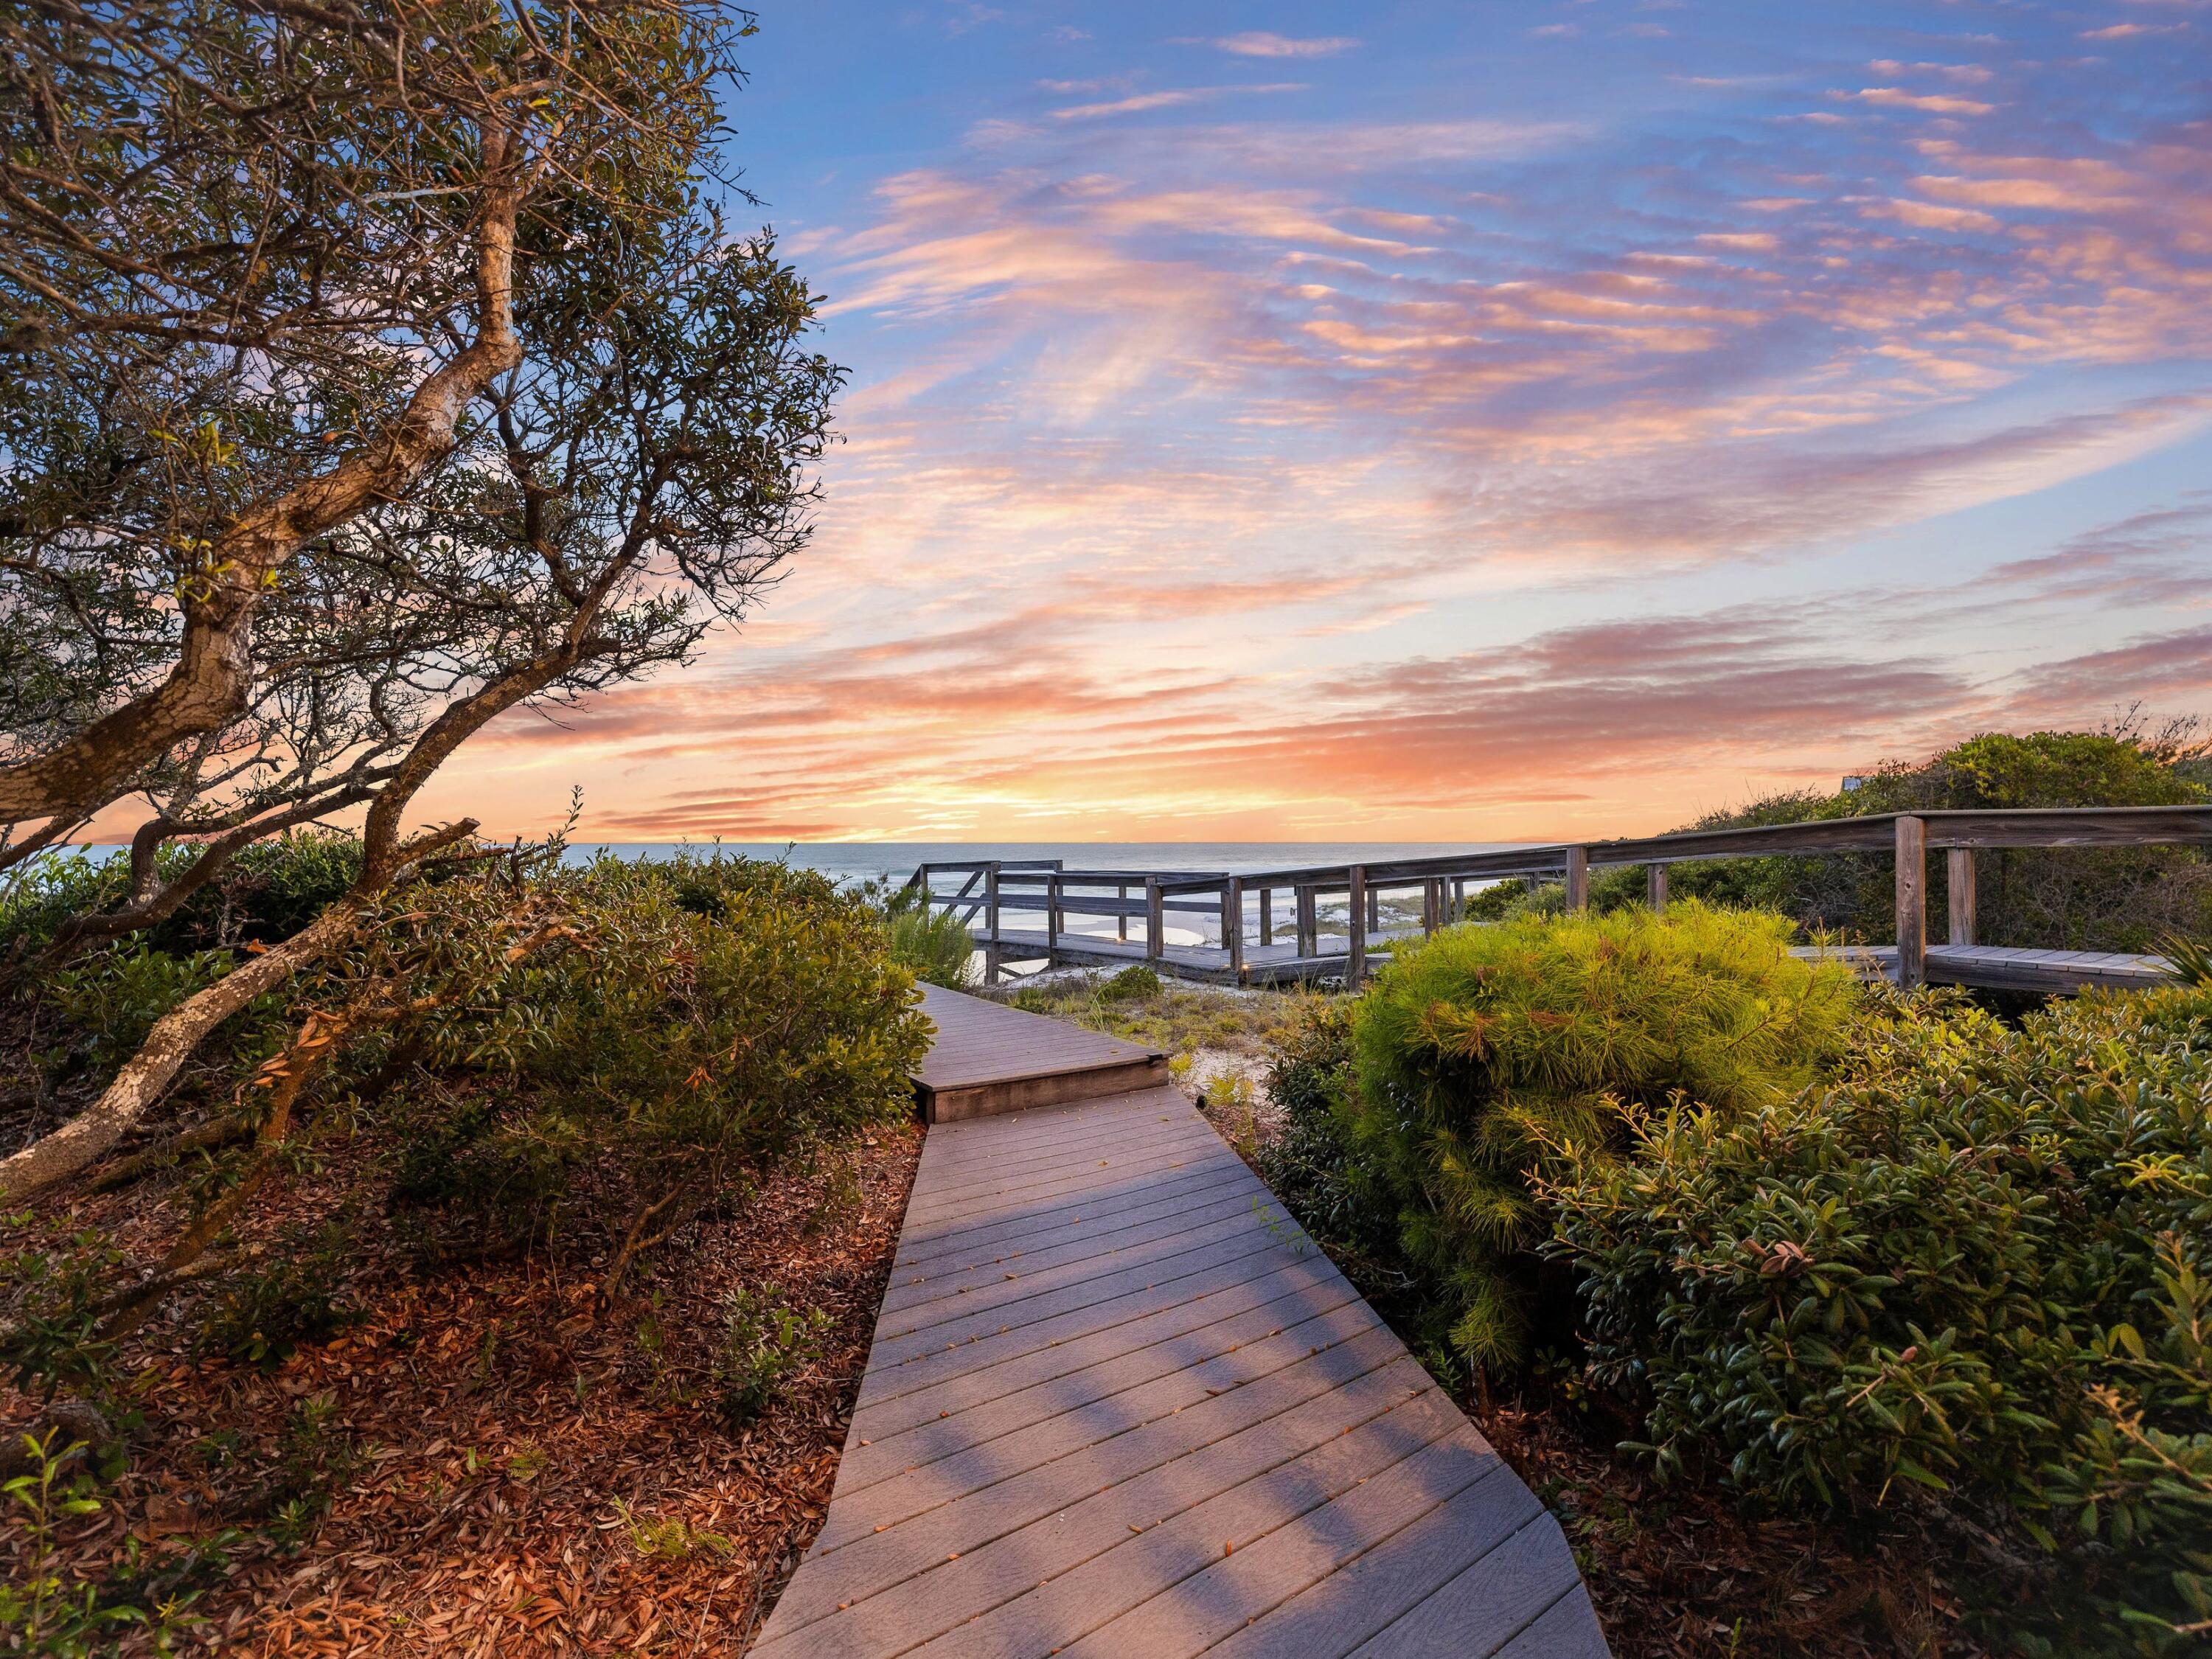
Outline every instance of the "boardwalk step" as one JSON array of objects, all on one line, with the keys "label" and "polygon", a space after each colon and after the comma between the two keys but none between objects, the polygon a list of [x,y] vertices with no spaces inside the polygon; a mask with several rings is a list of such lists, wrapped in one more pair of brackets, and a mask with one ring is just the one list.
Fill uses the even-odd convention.
[{"label": "boardwalk step", "polygon": [[934,1124],[1016,1112],[1123,1094],[1164,1084],[1169,1077],[1166,1057],[1158,1050],[933,986],[924,986],[923,1011],[937,1028],[937,1037],[915,1079],[925,1122]]}]

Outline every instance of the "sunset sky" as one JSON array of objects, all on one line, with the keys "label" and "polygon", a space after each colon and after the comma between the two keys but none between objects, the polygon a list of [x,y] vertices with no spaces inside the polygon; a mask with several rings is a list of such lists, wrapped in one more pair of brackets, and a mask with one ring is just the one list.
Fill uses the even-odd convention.
[{"label": "sunset sky", "polygon": [[1681,0],[1336,5],[818,3],[763,7],[734,151],[785,251],[828,299],[824,349],[852,370],[815,542],[754,619],[693,665],[566,717],[514,720],[474,744],[422,804],[501,832],[544,829],[581,783],[588,839],[1495,839],[1657,830],[1756,790],[1812,782],[1986,729],[2096,723],[2120,705],[2212,713],[2212,6],[2197,0],[1812,6]]}]

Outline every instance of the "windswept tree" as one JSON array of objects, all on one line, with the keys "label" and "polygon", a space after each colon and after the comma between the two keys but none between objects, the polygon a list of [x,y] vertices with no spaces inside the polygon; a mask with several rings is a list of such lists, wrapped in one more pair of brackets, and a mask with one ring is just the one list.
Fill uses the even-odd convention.
[{"label": "windswept tree", "polygon": [[339,943],[396,879],[474,831],[473,820],[409,833],[407,811],[423,783],[471,735],[518,704],[573,699],[684,659],[717,618],[737,618],[805,536],[837,369],[809,345],[814,299],[766,239],[728,236],[720,204],[750,200],[724,176],[718,100],[750,21],[705,0],[19,0],[0,16],[0,869],[140,801],[127,889],[109,909],[75,918],[46,948],[49,962],[162,921],[258,838],[348,813],[362,819],[361,869],[348,891],[302,928],[173,1008],[94,1102],[0,1163],[0,1195],[18,1196],[81,1170],[132,1128],[216,1025]]}]

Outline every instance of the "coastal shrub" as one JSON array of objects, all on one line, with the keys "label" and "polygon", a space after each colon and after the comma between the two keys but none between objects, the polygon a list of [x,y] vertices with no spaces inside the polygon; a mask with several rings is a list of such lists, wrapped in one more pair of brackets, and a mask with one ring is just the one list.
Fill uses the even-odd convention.
[{"label": "coastal shrub", "polygon": [[[2147,733],[2124,724],[2115,732],[1980,735],[1919,763],[1884,763],[1852,788],[1827,796],[1784,796],[1700,820],[1688,828],[1710,829],[1901,811],[2190,805],[2209,799],[2200,773],[2203,748],[2186,733]],[[2021,947],[2144,951],[2167,933],[2212,930],[2212,865],[2193,847],[1989,850],[1976,855],[1978,932],[1988,941]],[[1894,925],[1892,860],[1878,854],[1837,857],[1717,860],[1675,867],[1672,890],[1722,902],[1775,908],[1808,928],[1838,930],[1864,939],[1887,939]],[[1592,891],[1594,903],[1639,896],[1637,872],[1613,874],[1615,892]],[[1947,891],[1943,860],[1929,859],[1930,904],[1940,915]]]},{"label": "coastal shrub", "polygon": [[902,892],[885,905],[891,959],[910,970],[917,980],[957,990],[969,985],[973,977],[974,940],[958,913],[949,909],[933,909],[921,894]]},{"label": "coastal shrub", "polygon": [[415,1197],[470,1200],[488,1183],[513,1182],[540,1206],[561,1190],[562,1171],[589,1165],[626,1207],[608,1278],[617,1283],[633,1256],[717,1198],[728,1175],[911,1110],[910,1072],[927,1046],[908,970],[893,960],[878,911],[819,875],[775,864],[718,855],[652,864],[603,860],[554,885],[566,939],[512,965],[489,1005],[456,1009],[424,1034],[424,1066],[460,1092],[474,1121],[452,1118],[427,1140],[415,1166]]},{"label": "coastal shrub", "polygon": [[361,1319],[361,1309],[344,1294],[345,1271],[354,1243],[349,1229],[335,1224],[311,1241],[294,1241],[261,1269],[240,1275],[228,1285],[210,1307],[202,1325],[198,1348],[225,1355],[233,1364],[273,1370],[302,1346],[325,1342]]},{"label": "coastal shrub", "polygon": [[[169,915],[131,936],[149,948],[173,956],[278,940],[296,931],[349,886],[360,869],[359,838],[342,831],[308,829],[291,832],[241,848],[217,875],[186,896]],[[33,857],[0,880],[0,948],[31,953],[44,950],[71,920],[112,908],[123,902],[131,887],[128,858],[74,851]],[[196,844],[172,842],[155,855],[155,872],[165,884],[184,873],[200,854]]]},{"label": "coastal shrub", "polygon": [[1275,1049],[1267,1079],[1267,1092],[1278,1116],[1276,1131],[1257,1143],[1253,1154],[1257,1170],[1285,1207],[1360,1286],[1371,1293],[1401,1289],[1407,1279],[1395,1213],[1376,1200],[1373,1183],[1361,1180],[1353,1142],[1352,1073],[1352,1006],[1348,1000],[1313,999],[1303,1011],[1299,1023]]},{"label": "coastal shrub", "polygon": [[1352,1181],[1397,1218],[1401,1249],[1432,1278],[1452,1320],[1453,1342],[1479,1365],[1510,1364],[1522,1354],[1535,1247],[1548,1231],[1529,1177],[1625,1151],[1635,1116],[1683,1096],[1727,1118],[1785,1099],[1839,1050],[1856,986],[1844,969],[1794,959],[1785,921],[1686,902],[1659,916],[1640,910],[1450,929],[1400,953],[1361,998],[1353,1018]]},{"label": "coastal shrub", "polygon": [[1648,1451],[1662,1474],[1707,1468],[1756,1499],[1851,1509],[1905,1500],[1997,1509],[2048,1547],[2071,1554],[2063,1582],[2087,1601],[2054,1639],[2065,1652],[2156,1650],[2179,1641],[2173,1629],[2212,1617],[2212,994],[2193,988],[2062,1002],[2009,1029],[1953,992],[1876,997],[1835,1082],[1747,1115],[1685,1103],[1635,1109],[1629,1157],[1554,1166],[1539,1186],[1556,1210],[1554,1250],[1584,1274],[1590,1378],[1642,1406]]},{"label": "coastal shrub", "polygon": [[1164,982],[1157,971],[1144,965],[1133,965],[1119,970],[1103,981],[1097,991],[1099,1000],[1109,1005],[1143,1000],[1161,995]]}]

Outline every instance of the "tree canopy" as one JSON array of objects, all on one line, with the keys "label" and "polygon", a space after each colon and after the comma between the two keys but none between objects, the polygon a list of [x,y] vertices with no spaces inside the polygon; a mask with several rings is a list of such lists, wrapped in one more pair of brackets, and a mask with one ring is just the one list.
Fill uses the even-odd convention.
[{"label": "tree canopy", "polygon": [[0,14],[0,867],[21,861],[127,801],[143,802],[126,896],[55,936],[50,960],[162,920],[258,838],[347,813],[362,817],[362,872],[347,894],[297,933],[172,1012],[96,1106],[0,1166],[0,1191],[45,1185],[111,1146],[211,1026],[343,937],[365,903],[408,868],[474,831],[472,821],[408,836],[409,802],[465,738],[523,702],[576,698],[684,659],[716,620],[738,618],[806,536],[839,370],[811,345],[815,298],[763,234],[732,236],[723,210],[753,205],[729,173],[720,108],[750,19],[702,0],[545,0],[545,3],[28,0]]}]

